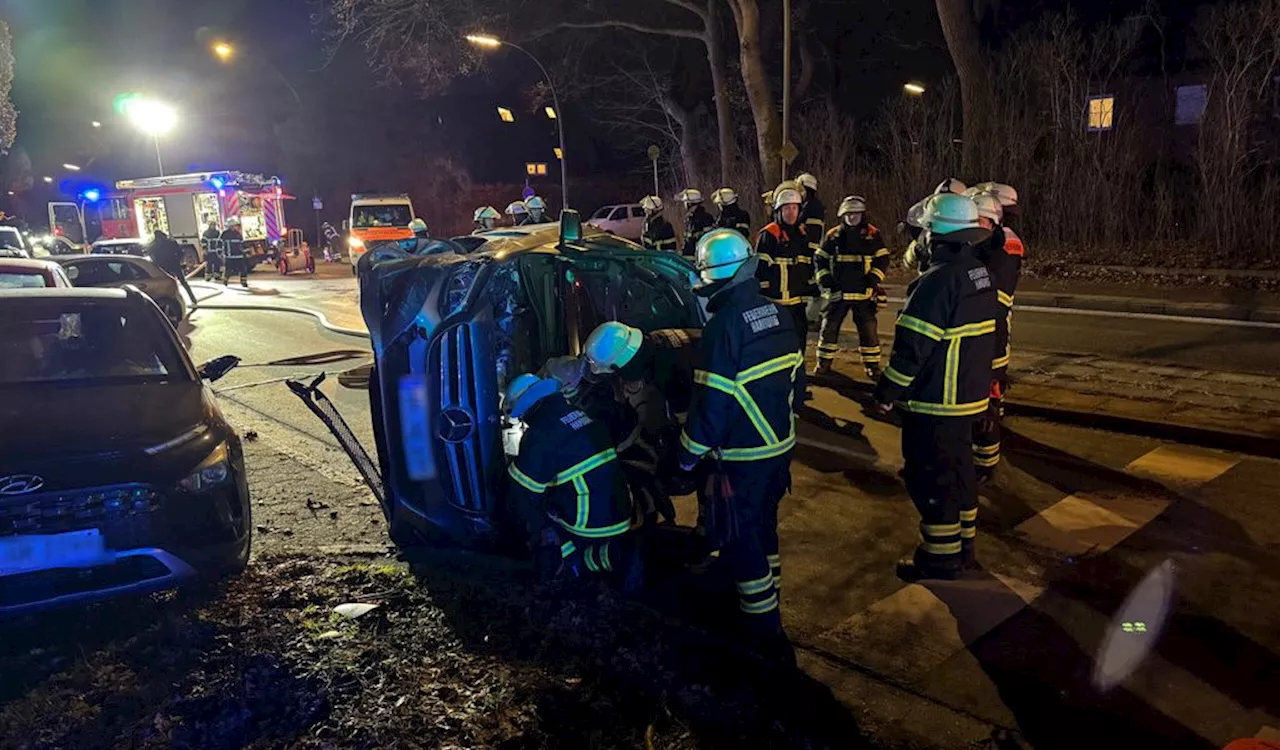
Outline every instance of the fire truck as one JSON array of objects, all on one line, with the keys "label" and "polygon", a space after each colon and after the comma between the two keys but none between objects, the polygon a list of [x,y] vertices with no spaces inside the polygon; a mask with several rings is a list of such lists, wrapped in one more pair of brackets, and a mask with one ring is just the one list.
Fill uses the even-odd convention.
[{"label": "fire truck", "polygon": [[211,226],[221,231],[231,217],[239,217],[247,257],[251,265],[266,261],[274,262],[282,238],[287,236],[283,201],[294,197],[285,193],[280,178],[235,171],[195,173],[118,181],[114,191],[103,196],[96,205],[100,220],[102,239],[137,238],[149,243],[157,230],[163,230],[184,249],[183,264],[193,266],[204,258],[199,237]]}]

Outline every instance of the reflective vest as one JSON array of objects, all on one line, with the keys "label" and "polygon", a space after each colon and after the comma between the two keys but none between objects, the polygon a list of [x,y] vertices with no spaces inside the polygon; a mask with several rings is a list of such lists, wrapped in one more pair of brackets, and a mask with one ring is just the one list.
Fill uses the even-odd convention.
[{"label": "reflective vest", "polygon": [[868,222],[854,228],[842,223],[828,232],[814,259],[815,280],[820,288],[829,288],[841,294],[842,299],[850,301],[871,300],[876,285],[884,280],[889,265],[890,255],[876,227]]},{"label": "reflective vest", "polygon": [[757,237],[756,252],[760,260],[757,272],[761,292],[767,297],[787,306],[807,303],[812,297],[813,259],[805,231],[801,226],[786,227],[774,221],[763,228]]}]

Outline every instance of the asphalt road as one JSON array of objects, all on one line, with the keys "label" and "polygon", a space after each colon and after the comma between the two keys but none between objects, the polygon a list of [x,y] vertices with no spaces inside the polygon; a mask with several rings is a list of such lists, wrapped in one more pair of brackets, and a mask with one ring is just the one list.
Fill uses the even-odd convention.
[{"label": "asphalt road", "polygon": [[[819,386],[802,422],[792,493],[781,506],[784,617],[805,670],[831,687],[862,725],[885,739],[938,748],[975,746],[996,736],[1015,736],[1035,747],[1115,746],[1129,741],[1147,746],[1212,747],[1280,725],[1280,509],[1280,463],[1031,420],[1011,420],[1004,442],[1007,460],[997,481],[982,491],[979,548],[985,571],[963,582],[906,586],[893,575],[893,562],[914,546],[917,519],[898,479],[898,430],[863,417],[859,404]],[[230,352],[248,364],[218,383],[227,416],[243,430],[257,433],[248,450],[259,552],[379,548],[387,542],[379,511],[322,425],[277,379],[345,369],[345,364],[268,366],[282,358],[364,346],[359,339],[322,332],[309,318],[265,312],[198,311],[186,336],[197,361]],[[1057,323],[1019,315],[1018,335],[1099,348],[1118,346],[1116,329],[1055,333]],[[325,387],[357,433],[370,439],[365,393],[341,388],[332,377]],[[1164,329],[1169,357],[1190,356],[1205,330]],[[1236,353],[1257,347],[1274,358],[1275,341],[1240,337],[1219,344]],[[1129,346],[1154,328],[1135,320]],[[681,521],[693,521],[690,503],[683,502]]]}]

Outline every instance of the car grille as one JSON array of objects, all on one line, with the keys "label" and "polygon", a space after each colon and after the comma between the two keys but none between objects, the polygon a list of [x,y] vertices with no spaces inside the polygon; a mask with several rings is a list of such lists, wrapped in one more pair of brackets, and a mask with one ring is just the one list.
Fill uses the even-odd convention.
[{"label": "car grille", "polygon": [[159,505],[162,496],[146,485],[130,484],[36,494],[3,499],[0,503],[0,535],[59,533],[117,522],[154,511]]},{"label": "car grille", "polygon": [[[437,340],[435,353],[439,363],[440,381],[440,408],[437,414],[437,424],[433,426],[437,433],[435,442],[443,454],[442,464],[446,475],[446,486],[452,486],[451,502],[465,510],[480,511],[484,510],[483,473],[480,458],[481,429],[477,419],[476,368],[473,349],[471,324],[461,324],[448,330]],[[469,415],[472,426],[469,436],[462,440],[451,441],[441,434],[445,418],[449,413]]]}]

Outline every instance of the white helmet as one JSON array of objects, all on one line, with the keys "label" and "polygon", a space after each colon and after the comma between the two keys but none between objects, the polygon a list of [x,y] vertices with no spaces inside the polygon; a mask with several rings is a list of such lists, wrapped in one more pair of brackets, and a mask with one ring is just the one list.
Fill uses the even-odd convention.
[{"label": "white helmet", "polygon": [[227,226],[231,227],[235,227],[240,225],[241,221],[238,216],[234,216],[229,218],[226,222]]},{"label": "white helmet", "polygon": [[664,206],[662,199],[656,195],[647,195],[640,200],[640,205],[645,212],[654,213],[662,211]]},{"label": "white helmet", "polygon": [[795,180],[798,184],[802,186],[807,190],[818,190],[818,182],[816,177],[810,173],[805,172],[799,175]]},{"label": "white helmet", "polygon": [[850,195],[843,199],[838,209],[837,216],[842,217],[848,214],[855,213],[865,213],[867,210],[866,202],[863,197],[855,195]]},{"label": "white helmet", "polygon": [[712,201],[715,205],[720,206],[728,205],[736,203],[738,197],[736,193],[732,188],[724,187],[715,191],[712,196]]},{"label": "white helmet", "polygon": [[1003,208],[1008,208],[1018,205],[1018,192],[1012,186],[1005,184],[993,182],[984,182],[976,186],[983,192],[988,192],[994,195],[999,201]]},{"label": "white helmet", "polygon": [[761,197],[763,202],[765,206],[770,207],[772,206],[774,191],[772,190],[762,192]]},{"label": "white helmet", "polygon": [[784,182],[777,187],[773,192],[773,198],[772,205],[774,210],[779,210],[783,205],[790,204],[801,204],[803,199],[799,191],[790,184]]},{"label": "white helmet", "polygon": [[477,222],[485,220],[496,220],[501,216],[493,206],[483,206],[476,209],[474,213],[473,220]]},{"label": "white helmet", "polygon": [[525,207],[530,211],[541,210],[545,211],[546,207],[545,201],[540,197],[535,195],[524,201]]},{"label": "white helmet", "polygon": [[908,209],[906,220],[908,225],[922,230],[925,226],[923,222],[925,209],[928,198],[921,200]]},{"label": "white helmet", "polygon": [[588,337],[583,348],[584,357],[593,374],[603,374],[621,369],[631,362],[640,349],[643,339],[643,333],[638,329],[616,321],[601,323]]},{"label": "white helmet", "polygon": [[981,192],[970,197],[977,207],[979,216],[990,220],[996,223],[1000,223],[1003,219],[1003,209],[998,198],[993,193],[987,192]]},{"label": "white helmet", "polygon": [[938,185],[933,194],[936,195],[951,193],[959,195],[963,195],[968,188],[965,183],[955,178],[948,178]]},{"label": "white helmet", "polygon": [[699,190],[690,188],[682,191],[677,195],[677,200],[687,206],[690,205],[702,203],[703,199]]},{"label": "white helmet", "polygon": [[745,238],[737,231],[725,227],[707,232],[696,244],[696,266],[703,282],[708,285],[733,278],[738,271],[752,256],[752,248]]},{"label": "white helmet", "polygon": [[514,216],[521,216],[527,214],[528,210],[526,204],[522,201],[514,201],[506,207],[505,212],[507,215]]}]

